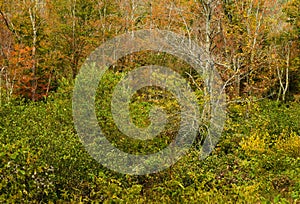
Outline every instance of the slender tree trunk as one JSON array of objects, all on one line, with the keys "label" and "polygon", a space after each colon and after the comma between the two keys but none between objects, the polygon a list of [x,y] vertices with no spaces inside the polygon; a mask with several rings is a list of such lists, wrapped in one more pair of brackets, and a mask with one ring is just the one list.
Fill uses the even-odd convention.
[{"label": "slender tree trunk", "polygon": [[72,17],[72,53],[71,63],[72,71],[72,75],[73,79],[75,79],[77,74],[77,68],[76,49],[77,45],[76,40],[76,2],[77,4],[76,0],[73,0],[72,3],[71,7]]},{"label": "slender tree trunk", "polygon": [[[32,66],[31,70],[32,68],[33,77],[31,85],[32,99],[34,101],[36,100],[36,96],[37,82],[36,75],[37,61],[36,57],[37,39],[37,33],[36,16],[37,14],[36,7],[37,2],[33,2],[32,1],[33,5],[29,7],[29,14],[31,22],[32,28],[32,61],[33,59]],[[24,3],[26,3],[25,1]]]},{"label": "slender tree trunk", "polygon": [[286,95],[289,85],[289,75],[290,59],[290,46],[288,43],[287,48],[287,52],[286,63],[285,78],[285,85],[283,89],[282,98],[283,101],[287,100],[286,99]]},{"label": "slender tree trunk", "polygon": [[[279,81],[279,84],[280,86],[277,101],[279,101],[280,96],[283,102],[284,101],[286,100],[286,94],[288,90],[289,84],[289,77],[290,59],[290,41],[287,45],[286,56],[286,67],[284,71],[283,67],[281,70],[277,65],[277,73]],[[284,73],[285,75],[285,79],[283,79],[284,77]]]}]

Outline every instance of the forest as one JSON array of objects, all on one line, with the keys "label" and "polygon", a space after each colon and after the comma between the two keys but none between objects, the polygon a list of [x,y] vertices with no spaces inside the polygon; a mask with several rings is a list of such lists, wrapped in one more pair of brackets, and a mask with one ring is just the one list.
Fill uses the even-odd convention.
[{"label": "forest", "polygon": [[[0,203],[191,203],[300,203],[300,5],[300,0],[109,0],[0,0]],[[153,65],[168,67],[182,77],[193,91],[201,117],[201,124],[197,126],[193,143],[185,155],[169,167],[157,172],[142,175],[126,174],[108,168],[92,156],[82,140],[74,115],[74,96],[86,63],[90,60],[92,53],[104,44],[125,35],[135,37],[140,30],[153,32],[168,31],[183,37],[188,44],[195,43],[207,59],[199,68],[206,70],[214,69],[218,72],[225,97],[226,115],[219,140],[206,158],[199,159],[206,139],[211,137],[209,130],[212,111],[210,104],[211,91],[206,85],[212,83],[196,71],[189,61],[167,52],[149,49],[130,53],[112,61],[104,72],[95,92],[95,113],[100,127],[108,141],[115,147],[132,155],[144,155],[162,151],[170,145],[182,127],[190,122],[182,119],[180,100],[166,89],[148,86],[139,89],[131,96],[128,107],[131,123],[142,129],[151,126],[153,107],[160,107],[168,115],[166,125],[158,135],[151,140],[133,139],[119,128],[113,109],[114,91],[126,76],[138,68]],[[175,42],[174,53],[184,48]],[[149,75],[138,76],[147,81]],[[118,115],[123,118],[123,111]],[[180,84],[179,80],[173,83]]]}]

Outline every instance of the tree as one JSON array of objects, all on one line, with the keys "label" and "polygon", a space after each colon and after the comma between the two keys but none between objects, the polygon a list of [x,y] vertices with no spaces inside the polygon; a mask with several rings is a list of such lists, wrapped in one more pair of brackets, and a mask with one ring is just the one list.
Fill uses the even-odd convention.
[{"label": "tree", "polygon": [[25,0],[21,1],[17,1],[8,3],[4,1],[0,8],[0,13],[7,29],[9,30],[14,38],[11,47],[12,48],[9,56],[6,56],[6,80],[10,86],[10,93],[23,96],[24,97],[34,101],[41,99],[49,89],[49,70],[44,66],[45,58],[44,47],[41,46],[45,44],[45,35],[44,31],[46,27],[46,13],[44,1],[32,0]]},{"label": "tree", "polygon": [[276,8],[280,4],[276,1],[265,0],[249,1],[244,0],[240,1],[231,0],[227,1],[224,1],[224,13],[227,19],[222,23],[223,43],[225,48],[223,57],[225,66],[230,66],[232,71],[230,75],[230,69],[228,69],[229,76],[232,75],[234,90],[235,96],[250,96],[255,95],[259,97],[264,95],[269,92],[270,87],[272,87],[272,79],[275,72],[272,69],[269,65],[269,51],[268,38],[271,25],[273,25],[272,18],[277,11]]},{"label": "tree", "polygon": [[299,6],[300,2],[299,0],[291,0],[286,3],[283,7],[283,11],[286,15],[287,16],[286,21],[290,26],[291,28],[287,34],[288,34],[287,39],[288,37],[289,45],[289,59],[290,73],[291,71],[290,78],[290,92],[295,95],[299,94],[300,86],[300,32],[300,10]]}]

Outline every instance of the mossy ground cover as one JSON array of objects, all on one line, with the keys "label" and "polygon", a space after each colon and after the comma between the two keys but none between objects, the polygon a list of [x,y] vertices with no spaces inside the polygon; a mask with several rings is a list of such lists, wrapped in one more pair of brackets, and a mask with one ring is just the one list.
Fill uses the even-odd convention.
[{"label": "mossy ground cover", "polygon": [[[65,202],[147,203],[300,203],[300,105],[296,103],[283,104],[267,100],[256,102],[237,104],[233,103],[228,106],[228,116],[222,137],[216,148],[209,157],[203,160],[199,160],[199,152],[196,146],[185,156],[171,168],[155,174],[140,176],[132,176],[116,173],[102,166],[89,156],[76,133],[73,122],[72,113],[72,85],[67,85],[50,96],[47,100],[39,102],[23,102],[19,100],[4,104],[0,107],[0,202],[33,203],[43,202],[48,203]],[[129,148],[144,149],[144,152],[157,151],[168,143],[175,130],[170,126],[164,132],[162,137],[144,147],[131,141],[120,147],[124,149]],[[139,110],[145,110],[146,115],[150,104],[157,102],[145,102],[141,96],[137,97],[131,108],[135,116],[136,123],[147,126],[147,120]],[[104,117],[108,118],[105,124],[107,132],[112,132],[109,137],[113,137],[113,133],[119,134],[113,124],[109,122],[109,111],[98,108],[97,113],[98,118]],[[176,102],[170,100],[166,104],[172,113],[172,106],[176,107]],[[106,100],[102,100],[101,107],[105,107]],[[157,93],[161,90],[151,90]],[[177,118],[172,118],[176,124]],[[107,87],[104,92],[111,89]]]}]

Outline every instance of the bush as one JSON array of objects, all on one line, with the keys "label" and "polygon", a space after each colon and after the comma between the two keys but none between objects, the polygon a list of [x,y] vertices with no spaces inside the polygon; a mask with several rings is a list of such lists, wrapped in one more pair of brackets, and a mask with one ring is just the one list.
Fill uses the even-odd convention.
[{"label": "bush", "polygon": [[[272,101],[263,101],[254,103],[234,104],[228,107],[229,112],[228,117],[221,140],[210,156],[204,160],[199,160],[199,151],[193,148],[180,160],[170,168],[156,174],[140,176],[132,176],[120,174],[105,168],[89,156],[77,135],[73,125],[71,97],[72,84],[64,82],[67,87],[59,89],[57,93],[53,93],[47,100],[35,103],[18,101],[13,101],[0,107],[0,178],[0,202],[90,202],[94,201],[108,203],[116,202],[145,203],[153,202],[206,203],[255,203],[298,202],[300,198],[299,133],[299,119],[300,105],[296,103],[279,105]],[[99,124],[103,126],[108,138],[118,147],[125,151],[132,150],[136,153],[155,152],[167,146],[176,132],[176,124],[179,118],[174,116],[171,123],[156,140],[144,144],[138,141],[130,140],[119,132],[113,122],[110,112],[110,98],[113,86],[121,78],[122,74],[113,75],[109,73],[104,83],[99,85],[102,89],[97,93],[103,95],[102,100],[96,100]],[[171,96],[159,89],[146,89],[147,94],[136,94],[132,100],[131,109],[134,122],[143,127],[149,124],[148,115],[150,107],[154,105],[163,105],[169,113],[175,115],[178,103]],[[166,94],[166,98],[159,98],[159,94]],[[147,98],[150,93],[153,97]]]},{"label": "bush", "polygon": [[22,203],[27,202],[36,202],[45,201],[56,198],[55,190],[54,175],[54,168],[44,163],[40,158],[41,151],[34,151],[28,147],[25,140],[20,140],[13,144],[0,144],[0,149],[2,150],[0,154],[0,173],[1,171],[0,178],[1,181],[0,186],[0,202],[8,202],[8,203],[17,201]]}]

